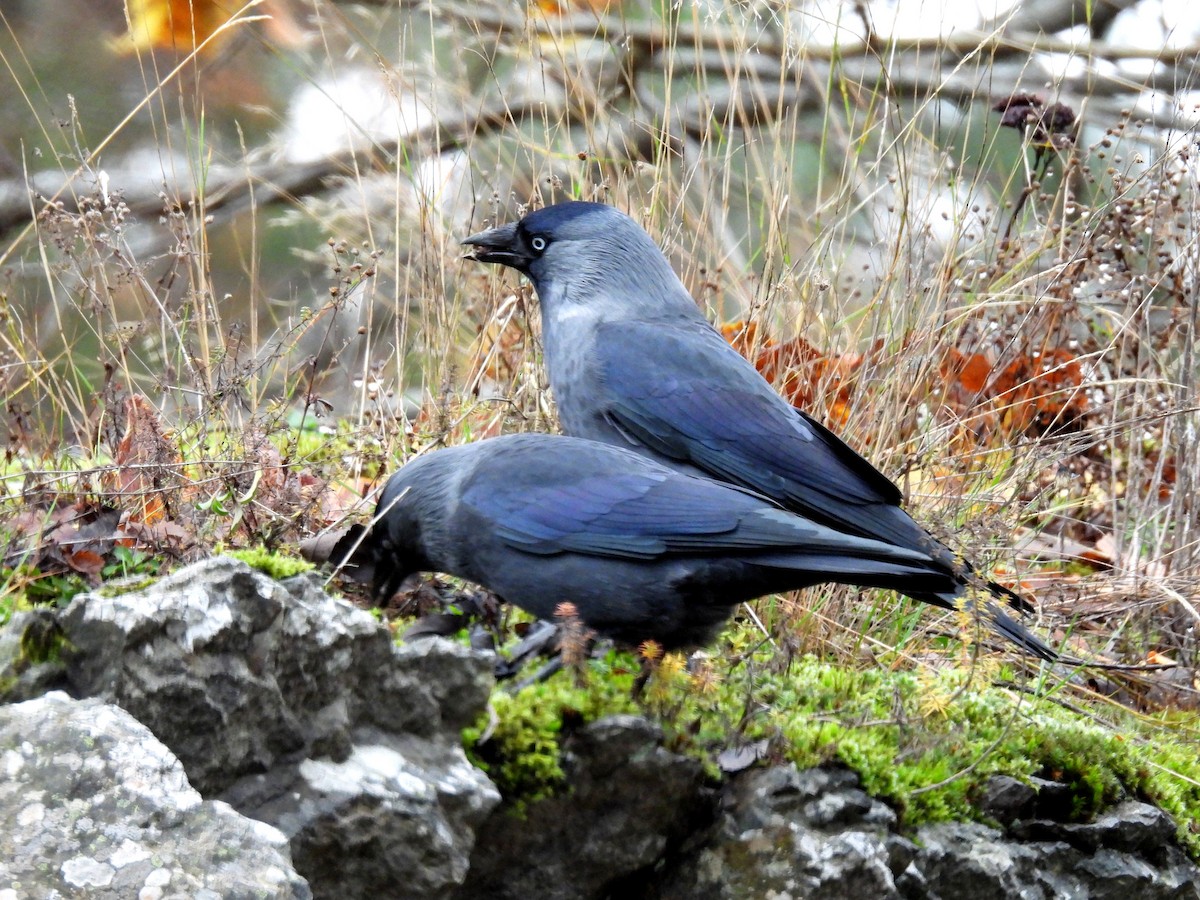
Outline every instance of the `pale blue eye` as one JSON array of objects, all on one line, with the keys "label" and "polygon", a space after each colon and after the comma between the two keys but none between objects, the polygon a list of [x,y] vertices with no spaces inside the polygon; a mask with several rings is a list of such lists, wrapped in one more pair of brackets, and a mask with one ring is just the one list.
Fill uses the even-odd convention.
[{"label": "pale blue eye", "polygon": [[530,240],[530,245],[535,252],[541,253],[546,248],[547,244],[546,239],[540,236],[535,236]]}]

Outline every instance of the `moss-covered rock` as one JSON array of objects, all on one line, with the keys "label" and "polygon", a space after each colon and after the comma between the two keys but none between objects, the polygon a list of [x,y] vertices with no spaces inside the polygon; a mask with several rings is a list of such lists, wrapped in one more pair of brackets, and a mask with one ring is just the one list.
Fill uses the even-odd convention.
[{"label": "moss-covered rock", "polygon": [[[1179,839],[1193,857],[1200,858],[1200,839],[1186,823],[1200,820],[1200,761],[1180,720],[1151,720],[1113,707],[1102,722],[1057,699],[1063,685],[1052,675],[1018,684],[1014,671],[993,665],[930,671],[859,670],[807,656],[785,663],[768,647],[728,665],[707,660],[689,673],[669,657],[647,689],[641,709],[663,727],[667,748],[699,757],[713,776],[719,772],[718,755],[732,746],[755,745],[759,756],[804,767],[842,765],[858,775],[865,790],[894,808],[906,830],[931,821],[990,820],[980,802],[991,778],[1003,775],[1036,785],[1049,781],[1063,785],[1067,818],[1085,819],[1125,798],[1145,799],[1163,808],[1180,824]],[[551,794],[563,784],[558,747],[563,730],[635,707],[628,690],[639,664],[632,655],[614,652],[587,664],[585,685],[565,673],[512,694],[501,688],[494,694],[490,714],[463,735],[477,762],[487,770],[511,804],[520,806]]]},{"label": "moss-covered rock", "polygon": [[313,565],[307,561],[295,556],[261,547],[227,550],[224,554],[240,560],[252,568],[276,580],[283,580],[313,569]]}]

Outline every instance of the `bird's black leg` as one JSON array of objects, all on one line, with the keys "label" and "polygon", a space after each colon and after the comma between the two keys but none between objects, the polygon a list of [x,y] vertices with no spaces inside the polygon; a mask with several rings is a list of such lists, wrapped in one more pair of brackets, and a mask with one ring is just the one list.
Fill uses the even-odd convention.
[{"label": "bird's black leg", "polygon": [[650,657],[639,653],[640,669],[634,680],[631,691],[631,699],[639,700],[647,683],[657,670],[660,657]]},{"label": "bird's black leg", "polygon": [[557,672],[563,668],[563,656],[560,651],[530,676],[516,683],[511,689],[514,694],[531,685],[545,681]]}]

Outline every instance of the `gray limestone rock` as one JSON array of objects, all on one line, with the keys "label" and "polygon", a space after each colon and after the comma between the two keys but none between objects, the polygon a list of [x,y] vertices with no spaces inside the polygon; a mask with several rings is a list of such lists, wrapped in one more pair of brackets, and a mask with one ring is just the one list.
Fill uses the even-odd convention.
[{"label": "gray limestone rock", "polygon": [[[1053,898],[1130,900],[1200,898],[1200,873],[1174,842],[1174,824],[1161,810],[1136,802],[1124,802],[1091,823],[1063,823],[1050,820],[1017,821],[1008,833],[976,823],[944,823],[920,828],[912,841],[895,833],[896,820],[892,811],[860,790],[855,775],[844,771],[810,770],[800,772],[786,766],[746,772],[726,785],[722,814],[710,836],[672,867],[649,897],[722,899],[755,896],[803,898],[927,898],[931,900],[1049,900]],[[1025,810],[1037,809],[1035,799],[1007,785],[997,785]]]},{"label": "gray limestone rock", "polygon": [[10,703],[31,699],[66,685],[66,666],[62,659],[64,640],[55,610],[41,608],[17,612],[0,630],[0,703]]},{"label": "gray limestone rock", "polygon": [[[367,613],[324,593],[317,578],[301,576],[282,584],[230,558],[214,558],[188,567],[140,591],[114,596],[92,593],[78,596],[59,619],[69,645],[68,674],[72,691],[117,702],[144,723],[180,757],[193,784],[204,794],[221,792],[243,776],[312,757],[347,758],[352,749],[351,730],[362,723],[425,737],[453,734],[482,709],[492,682],[486,659],[449,645],[397,651],[386,628]],[[452,667],[457,674],[445,685],[424,672],[428,666],[436,677]]]},{"label": "gray limestone rock", "polygon": [[599,720],[564,738],[563,765],[569,789],[565,794],[535,803],[519,818],[507,809],[498,809],[480,829],[466,884],[453,896],[483,900],[578,898],[623,895],[622,886],[638,884],[687,837],[711,822],[713,792],[706,787],[699,762],[663,749],[660,728],[638,716],[620,715]]},{"label": "gray limestone rock", "polygon": [[205,800],[189,785],[180,762],[148,730],[120,708],[94,700],[74,701],[57,691],[32,700],[0,707],[0,822],[0,896],[16,898],[75,897],[156,900],[168,898],[311,898],[309,887],[292,866],[286,837],[273,827],[238,814],[227,803]]},{"label": "gray limestone rock", "polygon": [[[1174,826],[1166,815],[1147,817],[1141,803],[1123,803],[1091,824],[1031,823],[1010,835],[979,824],[947,823],[922,827],[916,834],[921,850],[917,863],[932,896],[942,900],[987,900],[991,898],[1083,898],[1114,900],[1177,900],[1200,897],[1200,873],[1174,843]],[[1163,842],[1152,849],[1144,842],[1151,833],[1159,835]],[[1021,840],[1021,836],[1037,835],[1035,840]]]},{"label": "gray limestone rock", "polygon": [[485,775],[466,762],[459,731],[482,711],[492,686],[490,658],[437,637],[397,648],[388,629],[364,611],[327,595],[314,575],[277,582],[235,560],[219,558],[192,565],[140,591],[113,596],[95,593],[78,596],[60,617],[71,690],[118,703],[137,717],[181,759],[191,781],[205,796],[226,799],[240,811],[278,827],[290,840],[295,864],[319,896],[435,897],[464,880],[476,828],[501,798]]},{"label": "gray limestone rock", "polygon": [[371,896],[433,898],[444,896],[465,878],[477,828],[500,801],[499,794],[486,776],[468,762],[460,746],[365,730],[355,733],[351,754],[343,761],[307,759],[297,765],[279,767],[264,775],[247,777],[222,795],[244,813],[275,824],[290,838],[298,869],[308,878],[317,897],[367,897]]},{"label": "gray limestone rock", "polygon": [[775,896],[823,898],[899,898],[894,869],[906,869],[912,854],[904,847],[892,846],[889,840],[895,817],[890,809],[862,792],[853,773],[820,769],[799,771],[789,765],[749,771],[732,780],[725,791],[723,813],[712,839],[676,866],[661,888],[663,898],[711,898],[715,900]]}]

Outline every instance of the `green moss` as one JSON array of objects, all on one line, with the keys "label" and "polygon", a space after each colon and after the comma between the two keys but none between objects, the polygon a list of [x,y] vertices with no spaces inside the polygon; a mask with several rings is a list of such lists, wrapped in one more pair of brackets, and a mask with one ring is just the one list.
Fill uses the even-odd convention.
[{"label": "green moss", "polygon": [[111,598],[144,590],[154,583],[156,579],[152,576],[132,576],[105,583],[95,591],[100,597]]},{"label": "green moss", "polygon": [[[55,682],[65,670],[65,660],[72,647],[53,615],[44,610],[29,613],[14,626],[9,627],[15,629],[0,639],[0,702],[10,702],[32,696],[30,689]],[[27,682],[26,675],[32,673]]]},{"label": "green moss", "polygon": [[1195,749],[1194,724],[1181,718],[1152,720],[1106,706],[1104,725],[1054,701],[1061,684],[1032,682],[1017,688],[1012,672],[998,667],[927,672],[891,672],[876,668],[861,671],[806,657],[785,662],[779,652],[768,647],[746,653],[747,636],[730,631],[721,650],[693,677],[668,662],[651,682],[641,705],[628,699],[632,676],[639,664],[631,655],[614,653],[587,666],[588,683],[580,688],[567,672],[513,695],[499,689],[493,698],[490,738],[481,740],[489,726],[487,716],[463,735],[475,761],[488,771],[509,801],[519,806],[562,789],[558,744],[565,728],[617,712],[642,711],[663,726],[668,748],[699,757],[715,776],[717,755],[729,746],[765,740],[771,759],[792,761],[798,766],[839,765],[856,771],[867,791],[895,807],[906,828],[933,821],[982,819],[975,801],[993,774],[1053,779],[1070,787],[1073,815],[1084,819],[1128,795],[1160,805],[1180,823],[1179,840],[1199,860],[1200,839],[1186,824],[1200,819],[1200,757]]},{"label": "green moss", "polygon": [[6,570],[4,574],[15,588],[23,597],[24,602],[31,606],[54,606],[65,608],[77,594],[85,592],[88,588],[88,584],[80,575],[73,573],[43,574],[29,566],[22,566],[15,570]]},{"label": "green moss", "polygon": [[555,794],[563,785],[563,774],[560,763],[560,740],[565,731],[613,714],[636,712],[637,707],[630,697],[634,670],[626,665],[629,656],[613,652],[603,659],[590,661],[587,668],[587,684],[579,685],[570,673],[562,672],[545,681],[531,685],[513,694],[501,687],[493,693],[489,706],[478,722],[462,731],[464,744],[472,761],[489,774],[513,809],[519,812],[529,803]]},{"label": "green moss", "polygon": [[277,580],[285,579],[313,569],[312,564],[302,559],[260,547],[224,551],[230,556],[244,562],[253,568]]},{"label": "green moss", "polygon": [[[999,674],[952,669],[922,678],[879,671],[854,672],[805,657],[785,676],[769,674],[754,689],[768,701],[770,711],[747,729],[747,736],[775,738],[782,753],[801,766],[836,762],[857,772],[868,792],[891,803],[908,827],[936,820],[981,818],[974,801],[989,777],[1000,773],[1024,779],[1034,775],[1062,782],[1071,789],[1074,816],[1085,818],[1128,795],[1145,797],[1163,806],[1183,824],[1200,812],[1200,795],[1191,783],[1200,778],[1200,758],[1172,735],[1159,733],[1138,735],[1136,751],[1130,746],[1139,729],[1116,732],[1054,702],[1050,685],[1028,685],[1034,695],[994,683]],[[1140,761],[1157,759],[1164,770],[1157,783]],[[1194,854],[1200,852],[1200,841],[1181,826],[1180,836]]]},{"label": "green moss", "polygon": [[71,645],[54,619],[50,618],[33,618],[25,627],[20,636],[20,658],[13,663],[14,670],[20,672],[33,665],[61,663],[66,652],[70,649]]}]

